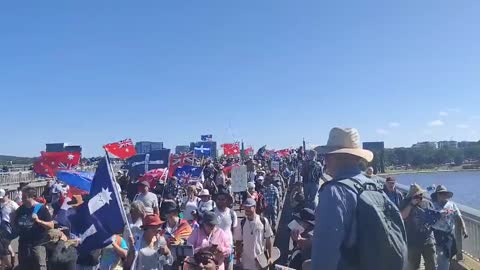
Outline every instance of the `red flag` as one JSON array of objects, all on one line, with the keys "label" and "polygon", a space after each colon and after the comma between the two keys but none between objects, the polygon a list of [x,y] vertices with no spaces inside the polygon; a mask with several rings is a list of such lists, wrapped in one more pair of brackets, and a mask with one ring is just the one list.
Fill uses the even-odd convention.
[{"label": "red flag", "polygon": [[132,141],[131,139],[126,139],[121,141],[104,145],[103,148],[108,152],[116,156],[121,159],[126,159],[135,155],[136,155],[136,151]]},{"label": "red flag", "polygon": [[147,172],[140,178],[139,177],[139,181],[145,181],[149,182],[151,190],[152,189],[153,190],[156,186],[159,181],[162,182],[166,181],[167,175],[167,169],[154,169]]},{"label": "red flag", "polygon": [[247,156],[253,155],[254,151],[253,147],[249,147],[244,150],[244,155]]},{"label": "red flag", "polygon": [[194,155],[193,151],[187,153],[173,154],[170,155],[169,168],[169,177],[173,176],[174,172],[175,172],[176,168],[181,167],[185,165],[193,165],[194,161]]},{"label": "red flag", "polygon": [[55,176],[56,172],[59,170],[65,170],[72,169],[72,167],[77,166],[80,162],[81,154],[78,152],[41,152],[41,156],[34,164],[34,172],[38,174],[45,175],[51,177]]},{"label": "red flag", "polygon": [[220,146],[222,146],[224,150],[224,154],[227,155],[235,155],[240,154],[240,148],[238,143],[234,143],[232,144],[224,144]]},{"label": "red flag", "polygon": [[276,151],[276,154],[280,157],[287,157],[290,153],[290,149],[284,149]]},{"label": "red flag", "polygon": [[227,175],[231,173],[232,169],[235,167],[240,166],[240,165],[236,163],[234,164],[233,164],[229,166],[227,166],[222,169],[223,173]]}]

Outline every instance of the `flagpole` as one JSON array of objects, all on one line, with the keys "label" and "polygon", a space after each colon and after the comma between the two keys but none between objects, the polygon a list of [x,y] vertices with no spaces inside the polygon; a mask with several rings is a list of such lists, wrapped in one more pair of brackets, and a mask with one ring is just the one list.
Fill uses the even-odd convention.
[{"label": "flagpole", "polygon": [[127,216],[123,205],[123,201],[120,195],[120,193],[118,189],[118,185],[115,178],[115,181],[114,179],[114,175],[113,168],[110,161],[109,155],[107,151],[105,151],[109,172],[111,176],[112,185],[114,189],[114,193],[120,205],[119,204],[121,215],[122,213],[122,218],[123,218],[129,234],[129,236],[133,237],[133,234],[129,225]]}]

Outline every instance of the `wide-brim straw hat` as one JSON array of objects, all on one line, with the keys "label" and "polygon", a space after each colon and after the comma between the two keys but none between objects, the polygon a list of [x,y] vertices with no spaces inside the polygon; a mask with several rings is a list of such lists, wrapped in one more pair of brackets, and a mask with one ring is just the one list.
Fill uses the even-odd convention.
[{"label": "wide-brim straw hat", "polygon": [[437,200],[437,196],[439,193],[448,194],[448,199],[452,198],[454,194],[452,193],[454,192],[448,191],[448,189],[443,185],[439,185],[438,187],[437,185],[435,192],[431,194],[432,201],[433,200]]},{"label": "wide-brim straw hat", "polygon": [[425,190],[419,185],[415,183],[411,185],[409,191],[406,196],[406,198],[410,198],[414,197],[418,195],[422,195],[428,192]]},{"label": "wide-brim straw hat", "polygon": [[315,148],[315,151],[320,154],[347,154],[359,157],[367,161],[367,162],[371,162],[374,156],[372,152],[368,150],[362,148],[360,140],[360,136],[358,130],[351,128],[340,128],[336,127],[331,130],[329,136],[328,140],[327,145],[318,147]]},{"label": "wide-brim straw hat", "polygon": [[203,189],[198,195],[198,197],[209,196],[211,196],[208,189]]}]

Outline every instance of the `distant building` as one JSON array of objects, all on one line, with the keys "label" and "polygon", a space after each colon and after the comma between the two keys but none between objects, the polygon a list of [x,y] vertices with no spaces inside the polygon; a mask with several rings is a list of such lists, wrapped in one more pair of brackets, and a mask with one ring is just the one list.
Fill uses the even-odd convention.
[{"label": "distant building", "polygon": [[458,142],[458,148],[465,148],[473,146],[477,144],[478,144],[478,142],[472,141],[460,141],[462,142]]},{"label": "distant building", "polygon": [[82,147],[78,145],[69,145],[65,143],[50,143],[46,144],[46,152],[75,152],[81,153],[82,149]]},{"label": "distant building", "polygon": [[70,146],[65,146],[64,149],[65,152],[71,152],[78,153],[76,152],[81,153],[82,151],[82,147],[78,145],[72,145]]},{"label": "distant building", "polygon": [[159,150],[163,149],[163,142],[156,142],[144,141],[140,141],[135,144],[135,148],[137,153],[142,154],[148,153],[155,150]]},{"label": "distant building", "polygon": [[175,153],[177,154],[189,152],[191,151],[189,145],[179,145],[175,147]]},{"label": "distant building", "polygon": [[413,145],[412,144],[412,148],[430,148],[437,149],[438,147],[437,143],[435,142],[419,142],[417,143]]},{"label": "distant building", "polygon": [[438,144],[438,148],[441,149],[445,149],[447,148],[454,149],[458,148],[458,142],[456,141],[439,141]]},{"label": "distant building", "polygon": [[46,152],[63,152],[64,150],[65,143],[47,143],[46,146]]}]

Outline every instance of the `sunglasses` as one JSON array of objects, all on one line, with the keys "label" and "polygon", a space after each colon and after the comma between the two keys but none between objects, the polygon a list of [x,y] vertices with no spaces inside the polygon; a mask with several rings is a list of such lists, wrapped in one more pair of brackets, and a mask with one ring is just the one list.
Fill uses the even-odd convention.
[{"label": "sunglasses", "polygon": [[423,200],[423,196],[421,195],[416,195],[418,196],[414,196],[414,199]]}]

